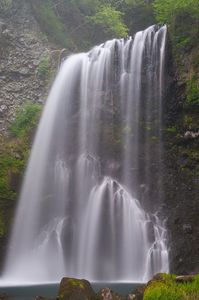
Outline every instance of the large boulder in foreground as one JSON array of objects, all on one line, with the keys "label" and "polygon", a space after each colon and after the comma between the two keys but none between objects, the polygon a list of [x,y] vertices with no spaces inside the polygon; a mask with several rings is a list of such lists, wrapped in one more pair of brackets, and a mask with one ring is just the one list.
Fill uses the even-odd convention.
[{"label": "large boulder in foreground", "polygon": [[67,278],[63,278],[61,281],[58,294],[58,299],[61,300],[94,300],[96,299],[95,294],[90,284],[87,280],[81,279]]}]

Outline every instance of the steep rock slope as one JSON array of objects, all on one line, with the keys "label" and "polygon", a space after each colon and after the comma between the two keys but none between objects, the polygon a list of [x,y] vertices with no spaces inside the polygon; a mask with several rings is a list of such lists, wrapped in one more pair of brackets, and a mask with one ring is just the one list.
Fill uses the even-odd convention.
[{"label": "steep rock slope", "polygon": [[167,221],[169,234],[171,271],[180,274],[194,273],[199,272],[199,220],[198,216],[199,210],[199,113],[199,34],[196,26],[188,16],[185,23],[185,18],[177,19],[175,28],[169,28],[168,71],[168,88],[165,101],[166,101],[165,117],[166,125],[164,136],[165,146],[165,163],[166,167],[164,179],[165,185],[165,205],[164,210]]},{"label": "steep rock slope", "polygon": [[[45,102],[51,81],[55,75],[57,70],[60,52],[60,48],[50,44],[45,36],[41,31],[37,22],[34,17],[30,6],[27,1],[21,0],[15,1],[10,1],[10,6],[3,6],[4,0],[0,4],[0,100],[0,255],[2,263],[9,228],[16,202],[15,200],[18,192],[24,168],[25,162],[28,156],[28,146],[31,142],[33,134],[32,129],[30,133],[31,137],[27,139],[27,137],[16,137],[11,134],[10,127],[14,120],[18,109],[26,102],[31,103],[41,103]],[[14,196],[14,199],[10,199],[9,194],[7,195],[5,191],[6,184]],[[8,169],[5,171],[5,164]]]},{"label": "steep rock slope", "polygon": [[46,37],[41,31],[37,22],[35,19],[28,1],[22,0],[17,0],[12,2],[12,5],[6,9],[0,11],[0,17],[0,132],[5,131],[8,124],[12,119],[17,106],[23,103],[23,101],[27,100],[43,102],[45,100],[47,91],[49,87],[48,83],[52,74],[52,70],[56,68],[60,51],[58,47],[49,43]]}]

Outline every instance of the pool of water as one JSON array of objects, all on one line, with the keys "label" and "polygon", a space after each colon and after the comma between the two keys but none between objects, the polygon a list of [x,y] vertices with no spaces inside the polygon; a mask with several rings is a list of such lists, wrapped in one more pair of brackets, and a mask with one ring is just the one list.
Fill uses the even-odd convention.
[{"label": "pool of water", "polygon": [[[0,295],[6,295],[8,299],[15,300],[34,300],[36,296],[42,296],[51,298],[56,297],[58,293],[59,285],[58,283],[53,283],[55,284],[50,283],[52,284],[31,285],[19,286],[9,286],[5,287],[1,286],[0,289]],[[132,292],[138,287],[142,284],[138,283],[123,283],[103,282],[94,282],[96,283],[91,283],[92,287],[96,293],[97,292],[104,287],[108,287],[110,288],[114,291],[122,295],[127,295],[127,294]]]}]

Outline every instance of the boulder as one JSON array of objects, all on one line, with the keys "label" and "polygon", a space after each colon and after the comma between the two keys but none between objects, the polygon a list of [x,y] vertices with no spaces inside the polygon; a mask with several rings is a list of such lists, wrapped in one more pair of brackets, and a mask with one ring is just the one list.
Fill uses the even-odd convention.
[{"label": "boulder", "polygon": [[127,300],[143,300],[144,294],[144,292],[146,285],[143,284],[143,285],[139,287],[133,292],[129,294],[128,293]]},{"label": "boulder", "polygon": [[95,296],[95,294],[90,284],[87,280],[81,279],[67,278],[63,278],[61,281],[57,298],[60,300],[92,300],[96,299]]},{"label": "boulder", "polygon": [[126,299],[122,296],[114,292],[109,288],[104,288],[100,290],[97,295],[97,300],[99,299],[100,300],[122,300]]}]

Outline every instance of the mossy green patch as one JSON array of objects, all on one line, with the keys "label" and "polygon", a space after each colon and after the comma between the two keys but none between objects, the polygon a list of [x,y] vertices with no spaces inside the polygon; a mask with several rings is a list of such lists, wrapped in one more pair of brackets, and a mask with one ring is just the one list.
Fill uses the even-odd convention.
[{"label": "mossy green patch", "polygon": [[13,135],[14,136],[18,138],[27,137],[30,130],[36,126],[38,120],[38,116],[40,115],[42,108],[40,104],[29,101],[26,101],[22,107],[19,107],[16,113],[16,117],[14,121],[12,123],[10,127],[10,130]]},{"label": "mossy green patch", "polygon": [[85,289],[84,285],[81,280],[75,279],[71,279],[73,278],[69,279],[68,278],[68,283],[73,286],[77,286],[83,289],[84,287]]},{"label": "mossy green patch", "polygon": [[41,78],[45,78],[50,76],[51,70],[50,60],[49,55],[48,57],[47,55],[43,57],[40,62],[37,69],[37,76]]},{"label": "mossy green patch", "polygon": [[[16,115],[16,119],[11,123],[10,129],[11,137],[0,136],[0,199],[1,211],[4,211],[7,205],[10,203],[14,206],[18,191],[19,187],[29,155],[30,144],[32,139],[32,130],[36,127],[41,111],[41,105],[27,101],[22,107],[18,109]],[[5,234],[5,230],[7,222],[6,218],[1,213],[0,218],[0,236]]]},{"label": "mossy green patch", "polygon": [[173,275],[166,275],[165,273],[162,280],[155,280],[150,283],[149,284],[146,288],[144,294],[144,300],[193,300],[198,300],[199,298],[199,275],[195,276],[194,280],[189,282],[183,283],[177,283],[175,279],[177,277]]}]

